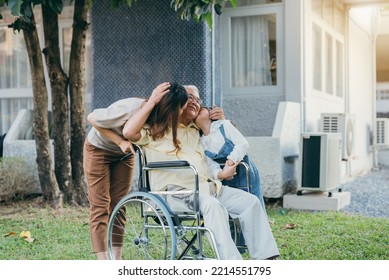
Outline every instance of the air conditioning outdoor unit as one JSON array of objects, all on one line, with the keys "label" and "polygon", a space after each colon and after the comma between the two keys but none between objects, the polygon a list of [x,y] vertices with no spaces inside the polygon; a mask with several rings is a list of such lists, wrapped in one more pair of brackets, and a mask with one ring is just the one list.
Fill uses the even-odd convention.
[{"label": "air conditioning outdoor unit", "polygon": [[342,113],[324,113],[321,115],[320,130],[321,132],[330,133],[340,133],[342,138],[342,151],[341,156],[343,160],[348,160],[350,156],[352,156],[354,152],[354,138],[355,120],[355,116],[353,115]]},{"label": "air conditioning outdoor unit", "polygon": [[376,145],[381,146],[388,146],[389,144],[389,118],[377,118],[376,121]]},{"label": "air conditioning outdoor unit", "polygon": [[301,195],[303,190],[318,191],[325,192],[333,190],[338,186],[340,179],[341,146],[341,133],[304,133],[301,135],[300,152],[300,166],[299,173],[298,194]]}]

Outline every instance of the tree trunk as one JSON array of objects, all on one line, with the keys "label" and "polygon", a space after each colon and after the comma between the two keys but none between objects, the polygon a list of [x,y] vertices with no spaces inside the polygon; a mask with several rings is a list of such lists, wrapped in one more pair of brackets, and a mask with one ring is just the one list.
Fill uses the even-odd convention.
[{"label": "tree trunk", "polygon": [[67,76],[64,72],[61,63],[61,58],[59,46],[58,19],[58,15],[52,9],[46,1],[41,3],[45,42],[45,47],[43,51],[46,61],[51,88],[53,117],[55,162],[55,174],[60,190],[63,191],[65,203],[76,205],[75,194],[72,182],[71,173],[71,168],[69,140],[68,101],[67,94],[69,81]]},{"label": "tree trunk", "polygon": [[32,15],[30,23],[23,23],[23,31],[30,64],[32,80],[34,111],[34,118],[33,123],[34,127],[37,156],[38,175],[43,194],[44,200],[51,203],[54,208],[62,207],[63,200],[52,168],[50,142],[48,128],[48,116],[47,112],[48,108],[48,95],[45,80],[43,63],[35,20],[31,6],[29,6]]},{"label": "tree trunk", "polygon": [[88,0],[74,0],[74,7],[73,31],[71,47],[70,64],[69,68],[70,90],[71,116],[71,126],[72,130],[71,135],[71,153],[72,173],[73,183],[77,193],[77,200],[79,204],[84,204],[87,202],[86,191],[86,182],[84,178],[83,167],[83,146],[85,138],[85,98],[85,54],[86,32],[88,28],[87,18],[89,6],[88,5]]}]

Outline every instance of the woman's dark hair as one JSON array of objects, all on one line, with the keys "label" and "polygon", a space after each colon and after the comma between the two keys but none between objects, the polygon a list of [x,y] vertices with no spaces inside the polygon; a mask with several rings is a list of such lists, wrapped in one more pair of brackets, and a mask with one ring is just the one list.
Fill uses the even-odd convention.
[{"label": "woman's dark hair", "polygon": [[184,87],[177,83],[171,83],[170,92],[164,95],[160,102],[155,106],[148,118],[146,122],[149,126],[149,132],[153,139],[158,139],[163,137],[167,132],[170,127],[172,129],[173,143],[176,148],[175,150],[180,151],[180,142],[177,138],[177,129],[178,125],[179,111],[186,103],[188,99],[188,95]]}]

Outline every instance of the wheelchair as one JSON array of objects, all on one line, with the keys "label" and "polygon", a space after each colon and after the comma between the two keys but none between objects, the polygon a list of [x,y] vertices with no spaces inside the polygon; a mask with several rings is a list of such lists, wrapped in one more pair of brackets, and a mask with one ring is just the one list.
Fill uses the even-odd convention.
[{"label": "wheelchair", "polygon": [[[115,250],[122,250],[122,259],[129,260],[193,260],[220,259],[213,234],[203,223],[199,208],[199,184],[198,173],[195,167],[186,161],[147,162],[141,148],[136,146],[139,168],[138,190],[131,192],[121,199],[112,211],[108,226],[108,253],[109,259],[115,259]],[[181,189],[179,190],[151,191],[148,178],[150,172],[160,171],[167,172],[180,172],[180,169],[190,169],[193,173],[194,190]],[[237,220],[230,220],[231,235],[241,253],[245,250],[245,245],[238,245],[240,228]],[[178,209],[169,202],[178,197],[187,207]],[[249,168],[247,164],[242,162],[246,172],[248,186],[243,187],[250,189],[249,180]]]}]

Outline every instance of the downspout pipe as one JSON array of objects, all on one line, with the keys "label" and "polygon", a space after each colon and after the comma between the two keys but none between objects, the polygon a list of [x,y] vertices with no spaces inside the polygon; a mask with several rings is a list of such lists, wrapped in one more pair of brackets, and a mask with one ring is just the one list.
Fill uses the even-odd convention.
[{"label": "downspout pipe", "polygon": [[376,84],[377,80],[376,73],[376,44],[378,35],[380,28],[380,19],[379,8],[376,8],[373,20],[372,31],[373,56],[373,66],[372,77],[373,81],[372,90],[372,107],[373,117],[372,115],[373,123],[373,136],[374,134],[373,141],[373,169],[375,170],[379,169],[378,156],[378,148],[376,144],[376,138],[377,126],[376,121],[377,117],[376,106],[376,93],[377,95]]},{"label": "downspout pipe", "polygon": [[[350,80],[350,72],[349,74],[350,68],[349,64],[350,62],[350,50],[349,48],[350,44],[349,45],[350,37],[349,31],[350,11],[350,6],[347,6],[344,13],[344,17],[346,18],[345,23],[345,34],[346,38],[345,41],[345,73],[345,87],[344,106],[344,110],[346,114],[350,114],[350,88],[349,84]],[[346,172],[346,176],[352,177],[351,176],[351,161],[347,160],[345,164]]]}]

